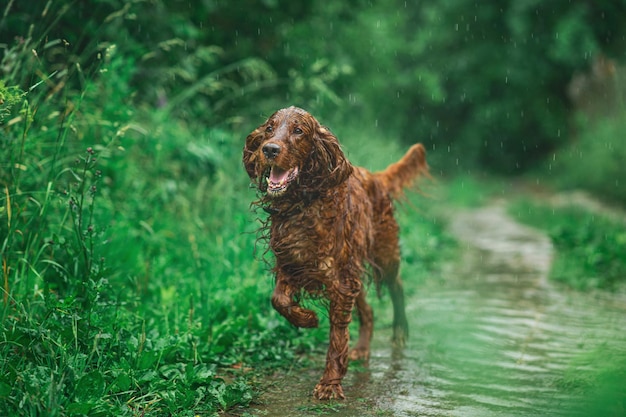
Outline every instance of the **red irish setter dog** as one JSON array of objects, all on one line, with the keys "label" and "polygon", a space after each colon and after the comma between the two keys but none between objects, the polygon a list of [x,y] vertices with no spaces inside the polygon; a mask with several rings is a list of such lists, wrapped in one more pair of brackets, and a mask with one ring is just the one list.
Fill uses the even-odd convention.
[{"label": "red irish setter dog", "polygon": [[[351,165],[344,155],[335,136],[306,111],[294,106],[277,111],[264,123],[247,136],[243,156],[246,171],[261,192],[259,203],[269,214],[269,245],[275,256],[275,288],[272,298],[273,307],[296,327],[318,327],[318,318],[314,312],[298,305],[302,296],[321,296],[329,300],[330,340],[324,373],[314,391],[314,396],[319,399],[345,398],[341,382],[347,370],[348,359],[367,359],[373,330],[373,311],[368,304],[361,279],[368,263],[377,287],[384,283],[389,288],[393,305],[393,341],[397,345],[403,346],[408,334],[402,285],[398,274],[400,255],[398,240],[398,226],[394,218],[392,201],[421,174],[427,175],[424,146],[415,144],[399,162],[393,164],[381,172],[371,173],[365,169]],[[358,341],[352,351],[348,352],[349,326],[355,305],[360,324]]]}]

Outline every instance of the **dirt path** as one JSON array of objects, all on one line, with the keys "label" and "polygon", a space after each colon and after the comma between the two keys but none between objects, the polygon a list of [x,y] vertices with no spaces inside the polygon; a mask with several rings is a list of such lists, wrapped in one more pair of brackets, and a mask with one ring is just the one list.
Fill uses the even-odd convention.
[{"label": "dirt path", "polygon": [[[400,352],[390,349],[389,342],[390,333],[385,329],[377,329],[373,343],[372,357],[368,367],[350,370],[343,386],[349,399],[342,402],[321,403],[311,400],[310,393],[322,367],[323,354],[318,368],[295,374],[279,375],[262,399],[264,405],[250,411],[251,415],[282,416],[315,416],[328,414],[346,416],[524,416],[585,415],[587,409],[601,410],[603,415],[625,415],[626,393],[622,387],[606,393],[594,404],[592,381],[587,376],[594,368],[610,366],[612,359],[626,354],[626,309],[583,294],[557,289],[546,281],[553,253],[549,239],[539,232],[518,224],[506,215],[503,205],[495,204],[488,207],[456,214],[449,229],[465,246],[464,255],[442,279],[434,279],[407,300],[411,337],[408,347]],[[381,317],[390,306],[377,307]]]}]

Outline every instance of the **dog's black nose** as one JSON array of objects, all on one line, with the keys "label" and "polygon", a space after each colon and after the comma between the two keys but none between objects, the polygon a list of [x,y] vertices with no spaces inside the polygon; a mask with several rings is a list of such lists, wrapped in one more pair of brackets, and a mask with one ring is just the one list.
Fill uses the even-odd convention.
[{"label": "dog's black nose", "polygon": [[280,152],[281,151],[281,147],[277,144],[273,143],[269,143],[265,145],[264,145],[262,149],[262,151],[266,158],[270,159],[274,159]]}]

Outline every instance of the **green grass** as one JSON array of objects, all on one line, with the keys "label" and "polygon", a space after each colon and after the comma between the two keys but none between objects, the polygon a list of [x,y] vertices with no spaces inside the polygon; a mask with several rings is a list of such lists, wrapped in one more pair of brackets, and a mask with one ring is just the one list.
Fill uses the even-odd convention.
[{"label": "green grass", "polygon": [[[79,415],[128,416],[212,414],[248,404],[256,397],[255,382],[265,368],[298,361],[297,353],[315,343],[312,336],[305,336],[277,318],[268,302],[272,282],[264,263],[253,256],[256,225],[248,203],[253,197],[240,165],[241,137],[223,129],[191,126],[127,104],[125,95],[129,71],[110,70],[84,80],[84,88],[72,90],[71,79],[51,78],[49,90],[43,83],[25,93],[15,86],[1,86],[0,192],[0,257],[2,264],[2,325],[0,349],[0,415]],[[104,69],[116,69],[119,62],[115,56],[106,56],[101,64]]]},{"label": "green grass", "polygon": [[442,189],[443,195],[439,197],[448,204],[456,208],[476,208],[488,204],[495,199],[509,196],[511,185],[508,179],[488,176],[472,175],[459,175],[446,180]]},{"label": "green grass", "polygon": [[626,282],[626,253],[623,249],[626,245],[626,224],[621,221],[609,218],[599,213],[593,213],[585,209],[573,206],[556,208],[545,203],[540,203],[529,200],[519,200],[511,206],[510,211],[518,220],[546,231],[554,244],[556,251],[551,277],[556,280],[582,290],[594,288],[611,289]]}]

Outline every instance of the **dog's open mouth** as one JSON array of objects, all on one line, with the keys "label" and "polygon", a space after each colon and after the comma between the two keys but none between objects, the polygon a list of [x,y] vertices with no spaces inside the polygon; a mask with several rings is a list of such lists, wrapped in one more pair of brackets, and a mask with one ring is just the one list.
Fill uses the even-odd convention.
[{"label": "dog's open mouth", "polygon": [[286,170],[275,165],[269,169],[266,177],[267,185],[267,193],[272,196],[278,196],[285,192],[289,185],[297,176],[299,171],[297,167]]}]

